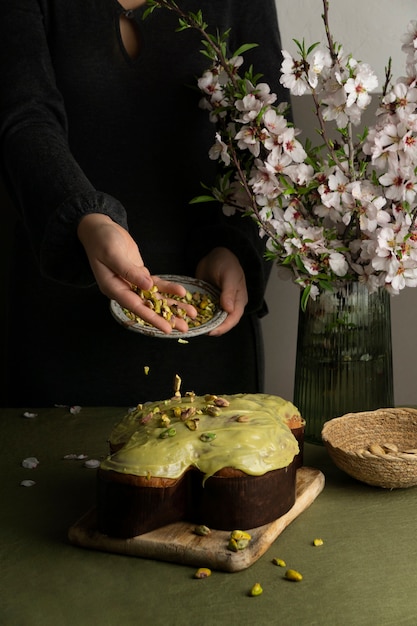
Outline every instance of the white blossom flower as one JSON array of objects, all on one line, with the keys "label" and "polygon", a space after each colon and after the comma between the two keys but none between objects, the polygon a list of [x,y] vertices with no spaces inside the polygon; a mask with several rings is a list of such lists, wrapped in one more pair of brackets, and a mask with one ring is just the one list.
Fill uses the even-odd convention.
[{"label": "white blossom flower", "polygon": [[252,93],[245,96],[244,98],[236,100],[235,103],[236,110],[242,114],[237,119],[237,120],[245,123],[253,121],[258,115],[262,107],[262,102]]},{"label": "white blossom flower", "polygon": [[401,48],[406,54],[413,53],[417,48],[417,20],[411,20],[408,26],[406,33],[402,36],[401,40],[403,44]]},{"label": "white blossom flower", "polygon": [[[417,20],[411,23],[401,43],[405,56],[405,75],[385,85],[374,120],[362,137],[356,137],[352,127],[360,124],[378,83],[376,75],[368,64],[357,60],[329,37],[329,49],[296,41],[298,56],[283,50],[280,82],[294,97],[311,93],[316,108],[322,145],[300,140],[300,133],[287,115],[285,103],[278,103],[268,84],[256,81],[260,68],[246,69],[242,77],[238,74],[243,62],[242,55],[230,59],[218,58],[216,50],[207,44],[212,65],[197,82],[203,96],[202,105],[216,126],[215,141],[208,154],[224,171],[212,189],[213,197],[222,202],[224,212],[229,215],[239,211],[252,216],[265,240],[269,256],[287,271],[291,270],[295,281],[312,298],[341,281],[356,278],[372,292],[384,286],[390,293],[397,293],[407,286],[417,285]],[[338,130],[337,140],[330,138],[327,128],[328,121]],[[225,45],[222,39],[219,44],[223,51]]]},{"label": "white blossom flower", "polygon": [[351,107],[355,102],[359,108],[363,110],[370,104],[371,100],[369,93],[378,87],[378,81],[375,73],[371,69],[369,65],[365,63],[357,64],[357,68],[356,76],[347,80],[344,86],[344,89],[347,95],[346,106]]},{"label": "white blossom flower", "polygon": [[213,160],[221,159],[227,167],[230,163],[230,156],[228,152],[227,144],[223,141],[222,141],[220,133],[216,133],[216,143],[210,148],[209,153],[209,158]]},{"label": "white blossom flower", "polygon": [[[263,117],[263,122],[270,135],[280,136],[286,129],[288,125],[285,117],[281,114],[277,114],[277,112],[272,109],[268,109],[265,113]],[[266,147],[269,149],[274,146],[269,147],[267,143],[265,143]]]},{"label": "white blossom flower", "polygon": [[348,264],[346,259],[344,255],[338,252],[332,252],[329,256],[329,264],[332,270],[337,276],[341,277],[345,276],[348,272]]},{"label": "white blossom flower", "polygon": [[388,171],[386,173],[379,177],[379,182],[386,187],[385,195],[389,199],[396,201],[406,201],[411,202],[414,200],[416,193],[416,177],[406,170],[399,167]]},{"label": "white blossom flower", "polygon": [[282,145],[283,149],[286,154],[290,155],[294,162],[298,163],[302,163],[306,159],[307,155],[302,145],[299,141],[295,139],[295,132],[294,128],[289,127],[281,134],[282,140]]},{"label": "white blossom flower", "polygon": [[308,82],[311,88],[315,89],[318,85],[319,79],[322,75],[324,71],[330,68],[332,63],[331,57],[329,51],[326,49],[315,49],[312,53],[308,71]]},{"label": "white blossom flower", "polygon": [[235,139],[238,140],[238,148],[243,150],[248,149],[255,157],[259,156],[260,148],[260,144],[258,136],[256,127],[251,125],[246,125],[236,134]]},{"label": "white blossom flower", "polygon": [[295,61],[291,55],[287,51],[283,50],[282,53],[284,59],[281,66],[282,75],[280,79],[281,84],[289,90],[293,95],[300,96],[305,94],[308,89],[308,85],[305,79],[299,63]]}]

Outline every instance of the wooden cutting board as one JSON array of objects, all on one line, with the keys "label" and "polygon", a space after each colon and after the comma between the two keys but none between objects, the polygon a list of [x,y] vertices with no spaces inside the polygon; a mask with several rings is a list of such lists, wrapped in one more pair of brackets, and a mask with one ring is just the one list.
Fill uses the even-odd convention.
[{"label": "wooden cutting board", "polygon": [[227,549],[230,531],[213,530],[208,536],[200,537],[193,532],[195,525],[184,521],[168,525],[148,533],[128,539],[113,538],[97,532],[95,509],[91,510],[72,526],[69,530],[68,536],[71,543],[81,547],[119,554],[160,560],[230,572],[236,572],[247,568],[262,556],[284,529],[313,502],[323,489],[325,481],[324,476],[318,469],[303,467],[297,470],[296,501],[292,508],[284,515],[273,522],[249,531],[252,538],[248,546],[243,550],[236,552]]}]

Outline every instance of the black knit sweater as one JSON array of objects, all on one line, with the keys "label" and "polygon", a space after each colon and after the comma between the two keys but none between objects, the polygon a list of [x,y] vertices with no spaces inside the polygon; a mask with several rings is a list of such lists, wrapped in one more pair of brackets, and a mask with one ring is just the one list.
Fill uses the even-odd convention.
[{"label": "black knit sweater", "polygon": [[[91,404],[129,405],[170,395],[174,373],[182,376],[184,389],[216,393],[260,391],[262,384],[262,358],[258,324],[269,267],[263,259],[263,244],[251,219],[225,216],[215,205],[190,205],[190,199],[201,192],[201,182],[212,183],[216,166],[206,155],[215,135],[206,113],[197,107],[200,96],[194,85],[208,62],[200,53],[200,34],[189,30],[176,34],[177,17],[167,10],[157,10],[143,22],[143,6],[129,14],[140,30],[141,52],[133,61],[124,50],[118,24],[123,7],[115,0],[0,0],[0,128],[2,172],[19,214],[9,302],[10,310],[7,405]],[[80,217],[91,212],[103,212],[130,231],[150,272],[193,275],[199,258],[218,245],[227,246],[237,255],[245,271],[250,299],[245,316],[237,328],[221,338],[200,337],[184,345],[172,340],[144,338],[119,327],[109,314],[108,303],[96,286],[83,249],[75,234]],[[179,3],[186,10],[201,10],[211,29],[231,30],[231,50],[248,41],[261,44],[245,56],[277,93],[279,89],[280,45],[274,0],[186,0]],[[148,376],[144,376],[144,365],[151,367]]]}]

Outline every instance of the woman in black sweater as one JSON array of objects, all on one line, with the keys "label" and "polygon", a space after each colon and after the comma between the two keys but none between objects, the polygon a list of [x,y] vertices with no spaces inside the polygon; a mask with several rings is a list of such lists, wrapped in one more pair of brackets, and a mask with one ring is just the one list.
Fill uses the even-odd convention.
[{"label": "woman in black sweater", "polygon": [[[143,21],[144,0],[0,0],[0,133],[3,177],[18,212],[8,300],[9,312],[6,404],[11,406],[86,405],[130,405],[171,395],[174,374],[180,374],[184,389],[202,393],[262,392],[263,360],[259,318],[265,310],[264,293],[269,269],[256,225],[249,218],[223,216],[221,207],[210,204],[190,205],[190,199],[201,193],[201,182],[212,183],[216,166],[207,156],[214,139],[214,128],[198,105],[200,94],[193,88],[207,61],[200,53],[200,33],[190,30],[176,33],[177,18],[170,10],[156,10]],[[228,318],[213,336],[195,337],[186,344],[168,339],[157,339],[126,331],[111,318],[107,297],[144,313],[139,299],[130,290],[127,280],[147,289],[160,273],[198,276],[218,286]],[[184,0],[179,3],[183,11],[202,11],[210,31],[231,29],[230,49],[247,42],[260,44],[245,55],[245,63],[254,65],[282,101],[286,96],[279,92],[280,43],[274,0]]]}]

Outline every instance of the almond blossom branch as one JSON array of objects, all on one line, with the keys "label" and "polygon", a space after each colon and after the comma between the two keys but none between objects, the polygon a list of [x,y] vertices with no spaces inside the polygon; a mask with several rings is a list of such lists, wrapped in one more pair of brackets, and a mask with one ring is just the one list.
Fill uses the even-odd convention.
[{"label": "almond blossom branch", "polygon": [[[355,144],[352,128],[359,126],[379,81],[369,64],[358,61],[333,40],[329,25],[329,2],[323,0],[323,18],[328,48],[296,41],[298,56],[282,50],[280,82],[292,96],[312,95],[323,144],[315,148],[308,139],[304,146],[297,138],[299,132],[286,117],[287,102],[275,104],[276,98],[266,83],[259,83],[252,69],[239,74],[244,61],[242,55],[251,45],[244,45],[228,59],[227,42],[228,33],[212,35],[203,20],[201,12],[186,14],[172,0],[148,0],[149,10],[162,7],[177,12],[181,29],[194,28],[202,35],[205,55],[211,64],[197,82],[202,96],[200,104],[215,127],[214,142],[209,152],[209,158],[218,161],[221,175],[211,188],[212,198],[222,201],[227,216],[237,209],[255,220],[261,237],[266,237],[267,257],[292,271],[295,282],[304,290],[303,301],[343,281],[360,280],[373,292],[383,287],[395,295],[404,288],[417,286],[417,80],[417,21],[411,22],[402,40],[406,61],[405,77],[391,84],[391,66],[389,62],[374,125],[365,131]],[[329,139],[327,123],[334,123],[339,134],[338,142]]]}]

